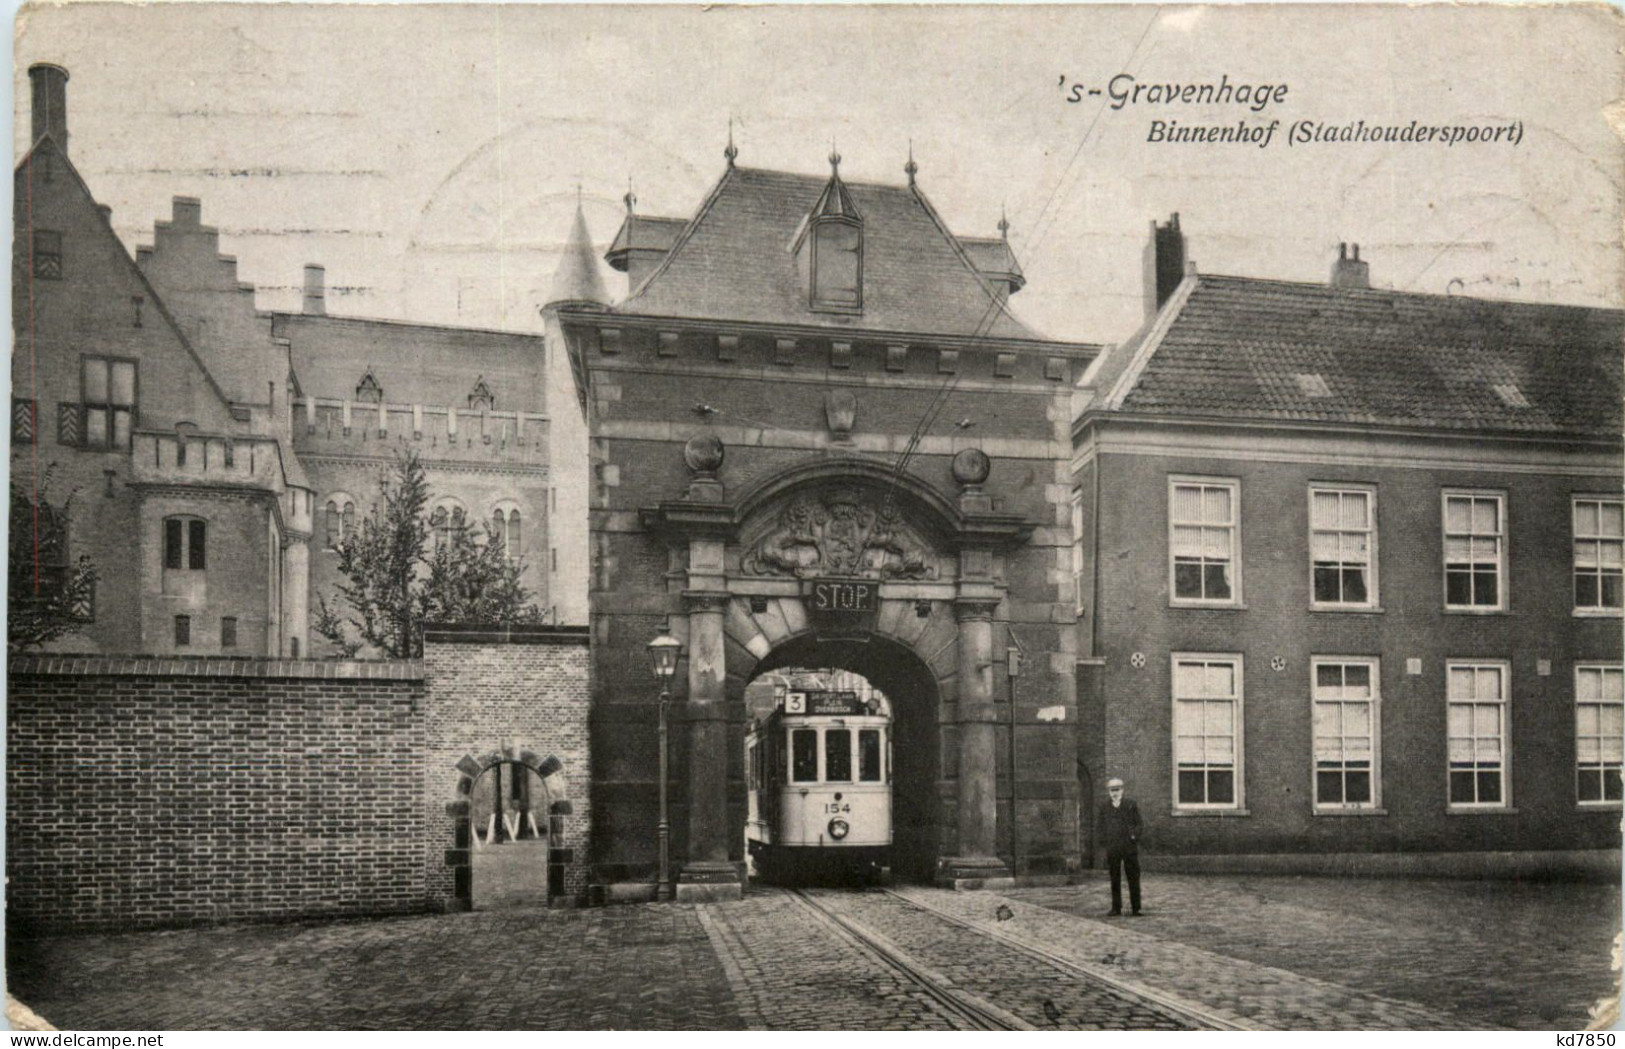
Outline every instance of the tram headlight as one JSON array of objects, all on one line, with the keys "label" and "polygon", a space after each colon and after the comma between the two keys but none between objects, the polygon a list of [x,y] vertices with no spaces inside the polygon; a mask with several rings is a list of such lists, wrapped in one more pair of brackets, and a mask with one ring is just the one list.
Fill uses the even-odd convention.
[{"label": "tram headlight", "polygon": [[833,818],[828,825],[828,832],[831,838],[838,841],[844,839],[848,834],[850,830],[850,826],[846,820],[839,818]]}]

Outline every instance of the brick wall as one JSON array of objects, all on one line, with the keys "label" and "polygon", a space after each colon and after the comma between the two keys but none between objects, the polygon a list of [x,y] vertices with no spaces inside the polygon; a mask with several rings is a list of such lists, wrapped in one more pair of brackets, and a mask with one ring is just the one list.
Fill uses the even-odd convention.
[{"label": "brick wall", "polygon": [[586,632],[534,629],[501,636],[443,629],[430,635],[424,662],[328,662],[260,659],[24,656],[11,659],[7,684],[7,919],[18,926],[65,928],[137,927],[238,920],[353,915],[467,908],[467,817],[468,789],[486,767],[506,760],[528,765],[546,790],[551,897],[573,900],[585,894],[584,848],[587,830]]},{"label": "brick wall", "polygon": [[[587,638],[586,629],[520,628],[497,632],[474,628],[431,627],[425,631],[424,668],[428,691],[424,761],[426,847],[430,896],[467,908],[470,898],[470,794],[482,773],[494,765],[511,763],[528,767],[540,776],[547,799],[550,897],[576,901],[586,893],[586,847],[592,817],[586,789],[590,774],[588,747]],[[540,828],[543,808],[535,805]]]},{"label": "brick wall", "polygon": [[7,670],[7,917],[13,924],[60,927],[143,926],[242,919],[412,911],[434,906],[423,872],[422,773],[425,726],[420,666],[410,663],[322,663],[252,659],[15,657]]}]

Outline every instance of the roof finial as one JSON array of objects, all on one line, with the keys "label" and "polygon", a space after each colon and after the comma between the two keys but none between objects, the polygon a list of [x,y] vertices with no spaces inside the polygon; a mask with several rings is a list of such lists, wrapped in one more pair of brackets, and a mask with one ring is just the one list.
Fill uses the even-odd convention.
[{"label": "roof finial", "polygon": [[730,168],[734,167],[736,158],[739,152],[734,142],[733,130],[734,120],[731,116],[728,122],[728,140],[724,152],[727,163]]},{"label": "roof finial", "polygon": [[914,158],[912,144],[912,140],[910,137],[908,147],[908,158],[904,170],[908,178],[908,183],[912,188],[915,184],[915,177],[918,170],[918,166]]},{"label": "roof finial", "polygon": [[828,158],[832,168],[832,175],[838,176],[838,169],[841,162],[842,158],[838,151],[835,140],[832,136],[831,145],[831,151]]},{"label": "roof finial", "polygon": [[628,181],[628,188],[626,194],[622,197],[629,215],[633,213],[637,199],[633,190],[633,181],[629,174]]},{"label": "roof finial", "polygon": [[1008,241],[1008,233],[1010,226],[1007,217],[1005,204],[1001,201],[1001,217],[997,225],[999,231],[1002,239]]}]

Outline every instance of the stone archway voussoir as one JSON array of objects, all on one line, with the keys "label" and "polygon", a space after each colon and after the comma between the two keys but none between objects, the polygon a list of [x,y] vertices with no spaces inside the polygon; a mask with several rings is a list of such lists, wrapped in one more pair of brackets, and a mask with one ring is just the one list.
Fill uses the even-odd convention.
[{"label": "stone archway voussoir", "polygon": [[772,644],[777,644],[793,633],[782,612],[781,603],[777,600],[767,602],[764,612],[750,614],[760,633]]},{"label": "stone archway voussoir", "polygon": [[803,602],[798,598],[775,598],[772,602],[778,609],[786,625],[788,636],[798,635],[807,631],[810,626]]},{"label": "stone archway voussoir", "polygon": [[908,604],[911,612],[912,604],[895,599],[882,599],[876,618],[874,629],[876,633],[889,637],[896,637],[902,620],[903,605]]}]

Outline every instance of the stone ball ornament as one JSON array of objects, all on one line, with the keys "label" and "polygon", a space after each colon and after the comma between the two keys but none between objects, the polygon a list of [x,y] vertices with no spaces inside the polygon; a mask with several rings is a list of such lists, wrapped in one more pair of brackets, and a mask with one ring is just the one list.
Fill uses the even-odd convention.
[{"label": "stone ball ornament", "polygon": [[691,436],[685,444],[683,453],[686,464],[694,473],[702,475],[714,475],[722,466],[725,456],[725,446],[718,436],[710,433],[702,433]]},{"label": "stone ball ornament", "polygon": [[962,486],[980,485],[986,481],[991,471],[991,462],[987,454],[978,448],[966,448],[957,453],[952,461],[952,473],[955,480]]}]

